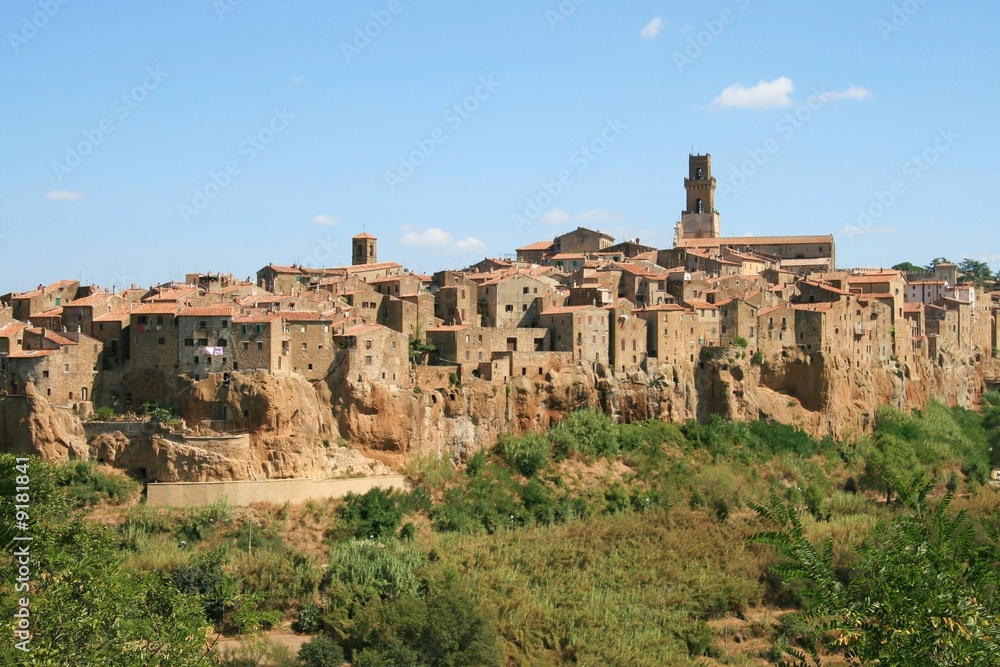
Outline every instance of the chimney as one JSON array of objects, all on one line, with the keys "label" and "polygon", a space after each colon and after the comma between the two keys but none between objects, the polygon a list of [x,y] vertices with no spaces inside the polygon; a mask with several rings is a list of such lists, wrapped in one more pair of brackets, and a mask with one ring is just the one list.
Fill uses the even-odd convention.
[{"label": "chimney", "polygon": [[41,334],[40,334],[43,339],[46,337],[46,329],[43,325],[40,330]]}]

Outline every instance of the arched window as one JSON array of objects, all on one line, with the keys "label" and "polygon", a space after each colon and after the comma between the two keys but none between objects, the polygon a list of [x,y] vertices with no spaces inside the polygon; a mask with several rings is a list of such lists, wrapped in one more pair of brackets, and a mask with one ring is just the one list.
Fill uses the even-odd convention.
[{"label": "arched window", "polygon": [[696,170],[696,180],[702,180],[703,178],[703,168],[699,167]]},{"label": "arched window", "polygon": [[703,213],[703,207],[702,198],[701,200],[700,198],[696,200],[695,207],[695,213],[699,213],[697,214]]}]

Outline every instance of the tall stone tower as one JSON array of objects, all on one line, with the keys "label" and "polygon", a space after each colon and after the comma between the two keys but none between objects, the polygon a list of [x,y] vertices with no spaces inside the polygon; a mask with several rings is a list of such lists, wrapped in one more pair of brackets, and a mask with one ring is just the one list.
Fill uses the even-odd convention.
[{"label": "tall stone tower", "polygon": [[358,265],[373,264],[377,263],[377,238],[367,232],[363,232],[353,237],[352,242],[352,265]]},{"label": "tall stone tower", "polygon": [[677,226],[675,241],[684,238],[720,238],[720,221],[719,214],[714,207],[714,198],[716,187],[716,180],[711,173],[711,154],[704,155],[689,155],[689,176],[683,180],[686,191],[686,209],[682,212],[680,221]]}]

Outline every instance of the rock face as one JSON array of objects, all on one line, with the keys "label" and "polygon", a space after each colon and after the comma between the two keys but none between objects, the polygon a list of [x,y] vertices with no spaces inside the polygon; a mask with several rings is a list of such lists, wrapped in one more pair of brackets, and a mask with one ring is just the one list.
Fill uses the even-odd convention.
[{"label": "rock face", "polygon": [[28,455],[36,455],[50,461],[63,461],[71,459],[86,459],[88,454],[85,435],[81,422],[71,411],[52,406],[45,397],[38,394],[32,384],[28,384],[23,395],[0,398],[0,451]]},{"label": "rock face", "polygon": [[983,385],[983,366],[966,360],[916,357],[908,365],[892,360],[881,366],[853,366],[842,356],[792,347],[754,364],[744,348],[707,348],[695,363],[654,368],[626,376],[615,376],[606,365],[556,364],[539,376],[510,375],[504,383],[472,378],[458,386],[444,376],[424,375],[409,387],[360,381],[336,374],[316,385],[299,376],[280,377],[262,373],[232,373],[228,382],[215,375],[199,382],[183,381],[175,399],[191,428],[172,433],[162,429],[99,433],[87,446],[82,424],[69,412],[53,407],[30,388],[25,396],[0,399],[0,445],[4,451],[39,455],[52,460],[89,457],[130,470],[138,476],[160,481],[234,480],[385,473],[387,468],[349,449],[378,450],[406,455],[433,454],[464,459],[478,449],[491,446],[502,432],[542,430],[577,408],[600,409],[620,421],[707,419],[712,413],[739,420],[768,419],[797,425],[816,436],[843,437],[871,429],[878,406],[891,405],[903,409],[923,406],[929,398],[965,406],[975,405]]}]

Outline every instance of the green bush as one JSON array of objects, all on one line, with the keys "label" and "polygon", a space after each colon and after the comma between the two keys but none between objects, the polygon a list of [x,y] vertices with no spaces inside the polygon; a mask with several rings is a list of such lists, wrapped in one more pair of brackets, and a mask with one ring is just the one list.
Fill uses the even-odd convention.
[{"label": "green bush", "polygon": [[746,338],[742,337],[735,337],[732,342],[733,345],[739,347],[744,348],[748,348],[748,342]]},{"label": "green bush", "polygon": [[94,421],[109,421],[114,419],[116,415],[115,410],[109,406],[101,406],[95,410],[91,418]]},{"label": "green bush", "polygon": [[138,491],[138,483],[120,474],[108,474],[98,471],[92,461],[71,461],[56,467],[56,482],[58,486],[63,487],[74,506],[79,507],[94,505],[106,500],[119,505]]},{"label": "green bush", "polygon": [[342,647],[333,639],[325,635],[320,635],[302,645],[298,653],[298,658],[303,667],[339,667],[344,661],[344,653]]},{"label": "green bush", "polygon": [[762,351],[758,350],[751,357],[751,364],[759,366],[763,364],[764,359]]},{"label": "green bush", "polygon": [[554,445],[557,456],[563,458],[572,452],[586,456],[614,456],[619,450],[618,431],[614,422],[609,416],[593,410],[585,409],[573,412],[549,431],[548,436]]},{"label": "green bush", "polygon": [[527,477],[531,477],[546,466],[551,450],[551,443],[542,435],[529,432],[522,436],[518,436],[508,433],[502,434],[498,440],[496,450],[499,456],[513,468]]},{"label": "green bush", "polygon": [[300,607],[296,621],[292,625],[293,632],[307,634],[314,634],[320,631],[322,625],[323,609],[312,602],[307,602]]},{"label": "green bush", "polygon": [[387,490],[376,487],[361,495],[351,493],[346,496],[339,510],[339,516],[346,526],[349,534],[358,539],[381,539],[393,537],[398,529],[403,513],[402,503],[404,494],[391,489]]}]

